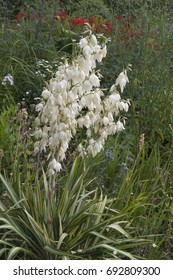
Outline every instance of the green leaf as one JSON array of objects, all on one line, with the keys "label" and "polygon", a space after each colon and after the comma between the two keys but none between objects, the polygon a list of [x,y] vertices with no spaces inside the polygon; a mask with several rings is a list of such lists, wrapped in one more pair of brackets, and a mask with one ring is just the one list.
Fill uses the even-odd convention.
[{"label": "green leaf", "polygon": [[118,223],[114,223],[112,224],[107,226],[107,228],[111,228],[114,229],[119,232],[126,236],[128,238],[130,238],[130,236]]},{"label": "green leaf", "polygon": [[68,235],[67,233],[63,233],[60,237],[59,241],[58,242],[57,249],[59,250],[61,246],[61,244],[62,244],[64,240]]},{"label": "green leaf", "polygon": [[0,174],[0,178],[4,185],[7,191],[8,192],[13,203],[17,205],[19,201],[19,199],[17,195],[10,184],[11,183],[8,183],[2,175],[3,174]]},{"label": "green leaf", "polygon": [[63,258],[68,257],[72,259],[78,258],[76,259],[82,259],[81,257],[77,256],[76,256],[73,254],[67,253],[69,252],[65,252],[58,250],[57,250],[49,246],[44,246],[44,250],[45,250],[50,253],[54,255],[58,255],[56,256],[60,258],[56,258],[59,259]]},{"label": "green leaf", "polygon": [[[15,259],[16,255],[22,252],[25,253],[27,253],[28,255],[28,251],[23,248],[19,247],[15,247],[11,249],[8,254],[7,260],[10,260]],[[29,254],[30,255],[31,251]]]}]

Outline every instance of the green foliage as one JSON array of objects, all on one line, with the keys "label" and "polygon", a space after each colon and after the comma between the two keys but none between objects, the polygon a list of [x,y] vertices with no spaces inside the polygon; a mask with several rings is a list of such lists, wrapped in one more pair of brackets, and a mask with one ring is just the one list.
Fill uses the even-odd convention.
[{"label": "green foliage", "polygon": [[11,207],[7,207],[5,202],[0,201],[0,208],[1,212],[0,217],[0,229],[1,243],[0,250],[1,258],[10,259],[111,259],[135,259],[135,256],[128,251],[132,248],[143,244],[147,244],[147,240],[143,239],[133,239],[131,235],[130,222],[126,220],[126,217],[111,207],[112,201],[105,196],[96,188],[90,192],[88,189],[95,179],[89,180],[85,178],[90,169],[84,169],[81,159],[77,158],[74,162],[70,173],[59,182],[60,186],[54,185],[53,189],[48,188],[49,184],[44,171],[41,178],[36,178],[35,183],[31,183],[33,179],[31,174],[27,173],[24,181],[15,165],[14,176],[9,180],[0,175],[0,178],[5,188],[10,206]]},{"label": "green foliage", "polygon": [[[167,153],[160,152],[160,146],[157,142],[150,151],[147,141],[141,150],[137,147],[138,153],[135,158],[132,152],[132,147],[129,141],[126,142],[121,140],[120,136],[118,135],[115,142],[113,139],[108,142],[105,151],[96,158],[92,168],[93,172],[98,178],[98,184],[103,186],[103,192],[108,195],[108,198],[112,199],[112,209],[118,209],[123,214],[133,221],[134,232],[135,236],[147,236],[152,239],[152,243],[145,247],[145,250],[139,246],[139,248],[133,250],[136,254],[147,259],[170,259],[172,255],[171,251],[172,233],[173,235],[171,224],[173,219],[172,212],[172,199],[173,195],[172,188],[172,172],[173,156],[171,152]],[[157,246],[152,247],[152,244],[156,244]]]},{"label": "green foliage", "polygon": [[100,0],[91,0],[87,1],[83,0],[80,0],[76,2],[78,3],[72,4],[72,6],[73,14],[77,16],[85,17],[87,18],[91,16],[100,17],[98,16],[108,19],[110,14],[109,6],[104,4],[104,1]]},{"label": "green foliage", "polygon": [[[172,10],[172,1],[135,1],[96,0],[92,1],[24,1],[19,7],[16,1],[1,1],[2,6],[1,15],[2,29],[0,33],[0,149],[4,155],[0,160],[1,177],[0,192],[0,259],[7,259],[141,259],[172,259],[172,238],[173,206],[172,202],[173,132],[173,94],[172,71],[173,67]],[[71,41],[81,35],[82,26],[71,31],[68,20],[78,16],[88,18],[92,16],[97,18],[99,23],[110,20],[111,28],[108,55],[101,68],[104,78],[101,86],[108,88],[114,83],[113,76],[117,74],[130,63],[134,66],[129,76],[130,83],[123,94],[125,99],[130,97],[131,103],[127,118],[125,131],[107,141],[105,149],[95,159],[87,158],[84,166],[71,149],[67,157],[66,165],[56,181],[51,182],[36,161],[33,152],[32,132],[34,115],[32,105],[38,102],[33,99],[40,96],[45,83],[53,75],[47,70],[50,66],[55,72],[57,66],[65,55],[69,57],[73,55]],[[29,107],[29,119],[17,120],[19,109],[19,103],[21,108]],[[70,16],[63,22],[56,19],[54,13],[66,10]],[[14,78],[14,85],[1,84],[2,80],[9,72]],[[139,147],[140,137],[144,134],[143,148]],[[16,20],[15,15],[23,12],[27,14]],[[46,167],[46,160],[41,157],[42,166]]]},{"label": "green foliage", "polygon": [[45,85],[45,79],[47,80],[51,77],[52,73],[43,71],[38,66],[38,61],[43,60],[47,61],[48,67],[51,67],[52,71],[56,68],[57,63],[59,63],[60,57],[60,53],[57,52],[53,43],[51,43],[51,37],[49,43],[45,38],[45,34],[41,37],[39,42],[35,38],[34,31],[29,23],[29,25],[22,25],[20,30],[17,31],[17,34],[12,30],[5,31],[5,37],[0,33],[0,44],[1,48],[0,63],[0,68],[1,72],[0,77],[1,81],[9,73],[13,76],[14,80],[14,86],[8,84],[4,85],[0,83],[0,96],[1,108],[12,101],[16,103],[21,103],[22,100],[26,102],[27,106],[29,106],[37,102],[33,99],[40,96],[42,89]]},{"label": "green foliage", "polygon": [[168,11],[173,8],[172,1],[170,0],[147,0],[149,1],[143,0],[123,0],[119,1],[115,0],[104,0],[105,4],[109,4],[111,7],[116,13],[123,14],[123,15],[128,13],[133,14],[146,10],[150,10],[153,12],[160,12],[164,10],[166,10]]},{"label": "green foliage", "polygon": [[163,146],[170,147],[172,142],[172,126],[173,122],[172,115],[172,106],[173,98],[172,68],[172,59],[173,55],[172,50],[172,32],[170,20],[170,14],[167,12],[157,15],[147,9],[142,11],[143,17],[138,14],[132,20],[128,20],[129,15],[134,13],[128,13],[122,20],[114,22],[117,31],[112,34],[112,41],[109,46],[106,62],[103,66],[102,72],[104,76],[104,84],[110,86],[113,82],[111,78],[112,73],[118,73],[121,68],[125,68],[128,63],[132,63],[133,70],[130,74],[130,78],[131,82],[124,93],[125,98],[129,97],[131,101],[131,108],[127,124],[127,135],[131,134],[134,140],[144,133],[147,141],[152,147],[156,140],[163,144]]},{"label": "green foliage", "polygon": [[14,118],[16,113],[17,113],[18,107],[14,105],[11,104],[9,108],[2,111],[0,115],[0,149],[4,150],[3,151],[4,156],[1,163],[1,168],[3,168],[8,169],[14,158],[14,153],[16,146],[18,136],[18,132],[16,131],[16,127],[13,121]]}]

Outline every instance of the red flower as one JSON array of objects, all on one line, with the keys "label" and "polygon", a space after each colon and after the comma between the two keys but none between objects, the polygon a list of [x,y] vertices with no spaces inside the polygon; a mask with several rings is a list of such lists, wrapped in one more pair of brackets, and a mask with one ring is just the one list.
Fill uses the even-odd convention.
[{"label": "red flower", "polygon": [[106,27],[111,27],[111,23],[107,22],[104,23],[104,25],[108,26]]},{"label": "red flower", "polygon": [[104,29],[103,31],[107,33],[111,33],[112,29],[111,31],[111,23],[107,22],[106,22],[101,25],[105,28]]},{"label": "red flower", "polygon": [[91,16],[88,18],[88,21],[91,25],[95,23],[96,22],[96,18]]},{"label": "red flower", "polygon": [[77,26],[78,25],[82,25],[82,26],[86,23],[86,19],[78,17],[76,17],[72,20],[71,21],[72,25]]},{"label": "red flower", "polygon": [[111,33],[111,31],[112,31],[110,27],[106,28],[105,29],[106,34],[107,33]]},{"label": "red flower", "polygon": [[121,16],[116,16],[116,20],[121,21],[123,20],[123,17]]},{"label": "red flower", "polygon": [[100,32],[100,28],[97,24],[97,26],[95,26],[94,31],[96,32]]},{"label": "red flower", "polygon": [[133,20],[133,16],[129,16],[129,20]]},{"label": "red flower", "polygon": [[21,18],[26,16],[26,13],[20,13],[15,15],[15,19],[17,20],[21,19]]}]

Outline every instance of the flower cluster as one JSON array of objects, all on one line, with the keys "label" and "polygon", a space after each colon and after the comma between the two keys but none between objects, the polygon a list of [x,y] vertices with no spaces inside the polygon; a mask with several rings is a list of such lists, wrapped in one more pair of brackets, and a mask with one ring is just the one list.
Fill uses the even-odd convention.
[{"label": "flower cluster", "polygon": [[19,20],[25,17],[26,17],[26,13],[18,13],[20,14],[16,14],[15,17],[16,20]]},{"label": "flower cluster", "polygon": [[8,83],[8,84],[13,85],[14,85],[14,80],[13,76],[9,73],[3,78],[2,84],[5,85]]},{"label": "flower cluster", "polygon": [[[112,23],[104,20],[100,17],[91,16],[87,18],[82,17],[78,16],[71,18],[68,15],[66,11],[62,11],[60,12],[54,12],[53,16],[55,19],[56,20],[61,22],[61,24],[65,25],[65,28],[69,28],[75,31],[77,30],[75,29],[80,27],[80,28],[84,27],[86,23],[90,24],[93,28],[93,30],[97,33],[104,33],[104,34],[108,33],[108,34],[112,33],[113,29]],[[46,19],[46,17],[40,14],[34,14],[30,16],[25,13],[20,13],[15,15],[15,19],[19,21],[20,20],[23,18],[30,18],[34,20],[38,20],[39,18]],[[133,21],[133,16],[129,16],[128,18],[124,18],[121,16],[117,16],[113,19],[117,22],[117,21],[128,22]]]},{"label": "flower cluster", "polygon": [[[120,111],[128,111],[129,105],[129,101],[123,101],[120,96],[117,87],[123,92],[125,86],[128,81],[127,70],[122,71],[110,89],[110,93],[106,95],[100,87],[101,74],[96,68],[97,64],[100,63],[107,53],[106,40],[102,35],[96,37],[88,26],[88,35],[80,39],[79,46],[79,54],[71,63],[67,60],[59,66],[56,73],[42,93],[42,101],[36,107],[38,114],[36,121],[36,129],[34,134],[37,141],[35,143],[35,154],[49,150],[49,161],[48,172],[50,176],[61,170],[61,162],[65,159],[67,150],[68,150],[70,141],[76,136],[80,128],[86,133],[86,137],[78,146],[78,150],[81,156],[91,154],[94,158],[103,148],[106,140],[108,136],[124,129],[124,124],[118,117]],[[99,45],[99,39],[102,39],[102,43]]]},{"label": "flower cluster", "polygon": [[51,74],[53,71],[52,67],[48,61],[43,59],[39,60],[37,60],[36,63],[37,71],[35,73],[37,76],[45,78],[47,74]]}]

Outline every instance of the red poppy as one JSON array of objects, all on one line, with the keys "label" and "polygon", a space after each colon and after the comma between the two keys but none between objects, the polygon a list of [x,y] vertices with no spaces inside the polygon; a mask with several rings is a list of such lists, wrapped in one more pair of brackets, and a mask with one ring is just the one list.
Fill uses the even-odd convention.
[{"label": "red poppy", "polygon": [[133,16],[129,16],[129,20],[133,20]]}]

